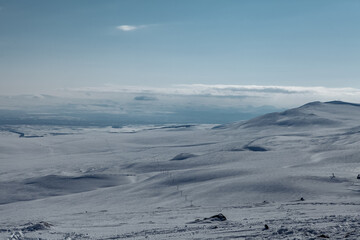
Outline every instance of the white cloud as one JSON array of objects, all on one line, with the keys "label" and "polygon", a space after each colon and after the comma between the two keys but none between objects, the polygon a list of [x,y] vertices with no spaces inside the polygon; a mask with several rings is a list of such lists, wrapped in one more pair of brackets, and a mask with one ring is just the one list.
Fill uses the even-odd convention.
[{"label": "white cloud", "polygon": [[134,25],[122,25],[115,27],[119,30],[124,31],[134,31],[139,29],[144,28],[147,26],[145,25],[136,25],[138,26]]},{"label": "white cloud", "polygon": [[194,84],[188,85],[177,85],[170,87],[152,87],[126,86],[106,85],[102,87],[91,88],[93,87],[76,89],[72,89],[72,91],[87,93],[108,93],[145,94],[157,96],[177,96],[175,97],[189,96],[200,97],[204,103],[207,101],[211,102],[216,98],[220,102],[230,101],[225,99],[231,99],[231,103],[237,102],[237,104],[255,106],[270,105],[285,108],[295,107],[313,101],[328,101],[337,100],[360,103],[360,89],[354,88],[339,88],[317,87],[291,86],[272,86],[250,85],[216,85]]}]

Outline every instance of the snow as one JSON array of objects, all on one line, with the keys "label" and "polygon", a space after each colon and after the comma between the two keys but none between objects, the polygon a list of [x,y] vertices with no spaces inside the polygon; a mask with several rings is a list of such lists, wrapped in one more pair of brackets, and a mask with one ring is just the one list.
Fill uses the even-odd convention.
[{"label": "snow", "polygon": [[[360,109],[358,105],[339,102],[316,102],[280,113],[268,114],[248,121],[219,126],[207,125],[132,126],[116,129],[110,127],[96,128],[36,126],[2,126],[0,133],[0,239],[216,239],[319,239],[329,237],[333,239],[359,239],[360,183],[356,176],[360,173],[359,161],[360,133]],[[221,213],[226,217],[226,221],[211,221],[211,217]]]}]

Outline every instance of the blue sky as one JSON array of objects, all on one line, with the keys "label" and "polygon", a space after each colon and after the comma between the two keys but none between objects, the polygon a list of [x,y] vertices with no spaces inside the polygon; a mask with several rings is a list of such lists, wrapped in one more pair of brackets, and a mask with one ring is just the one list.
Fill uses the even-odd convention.
[{"label": "blue sky", "polygon": [[274,1],[187,0],[171,1],[140,0],[118,1],[86,1],[78,0],[52,1],[0,0],[0,94],[45,93],[58,89],[66,89],[109,86],[142,86],[164,88],[180,84],[286,86],[300,86],[305,87],[320,86],[328,88],[360,88],[360,0],[334,1],[330,0]]}]

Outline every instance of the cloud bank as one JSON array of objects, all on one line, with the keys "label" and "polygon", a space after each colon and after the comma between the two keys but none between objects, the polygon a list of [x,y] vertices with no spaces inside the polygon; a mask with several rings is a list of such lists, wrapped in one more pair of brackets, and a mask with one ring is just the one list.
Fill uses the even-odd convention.
[{"label": "cloud bank", "polygon": [[175,97],[188,96],[202,98],[211,102],[210,99],[221,98],[225,101],[225,99],[233,99],[232,103],[238,99],[238,104],[254,106],[258,106],[269,105],[281,108],[286,108],[295,107],[313,101],[327,101],[338,100],[352,102],[360,102],[360,89],[352,88],[339,88],[317,87],[291,86],[271,86],[249,85],[216,85],[194,84],[188,85],[177,85],[170,87],[150,87],[126,86],[106,85],[102,87],[92,87],[73,89],[71,90],[76,92],[103,93],[118,93],[135,94],[151,96],[177,96]]},{"label": "cloud bank", "polygon": [[248,85],[215,85],[193,84],[191,85],[179,85],[168,87],[152,87],[107,85],[100,87],[91,87],[63,90],[56,95],[34,95],[0,96],[0,124],[36,124],[40,123],[47,124],[67,124],[71,125],[92,124],[101,126],[135,124],[191,123],[225,123],[249,119],[266,113],[279,111],[300,106],[313,101],[319,101],[323,102],[337,100],[356,103],[360,103],[360,89],[350,88],[305,87],[297,86],[270,86]]}]

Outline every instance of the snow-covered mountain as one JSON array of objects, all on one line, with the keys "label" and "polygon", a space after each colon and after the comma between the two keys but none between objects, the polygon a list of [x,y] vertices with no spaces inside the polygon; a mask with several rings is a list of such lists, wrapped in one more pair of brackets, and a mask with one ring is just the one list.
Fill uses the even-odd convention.
[{"label": "snow-covered mountain", "polygon": [[349,103],[338,101],[332,101],[330,102],[312,102],[304,105],[298,108],[291,109],[281,112],[276,112],[263,115],[245,122],[229,124],[216,127],[219,128],[225,128],[229,127],[236,128],[240,127],[243,128],[267,128],[276,126],[283,127],[299,128],[304,127],[330,128],[351,126],[352,125],[356,125],[359,120],[360,114],[360,104]]},{"label": "snow-covered mountain", "polygon": [[[218,126],[206,125],[168,125],[164,127],[144,127],[127,131],[111,128],[81,128],[30,126],[5,126],[0,133],[0,236],[6,239],[12,235],[13,239],[118,239],[137,239],[149,238],[158,239],[294,239],[315,239],[319,237],[343,238],[356,239],[359,235],[360,181],[356,178],[360,171],[359,160],[360,138],[360,105],[336,101],[327,103],[315,102],[279,113],[270,113],[248,121]],[[220,212],[228,218],[208,218]],[[266,223],[270,229],[263,228]]]}]

